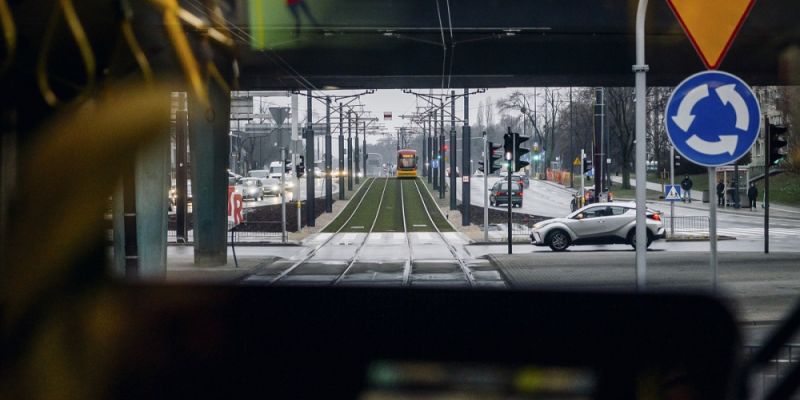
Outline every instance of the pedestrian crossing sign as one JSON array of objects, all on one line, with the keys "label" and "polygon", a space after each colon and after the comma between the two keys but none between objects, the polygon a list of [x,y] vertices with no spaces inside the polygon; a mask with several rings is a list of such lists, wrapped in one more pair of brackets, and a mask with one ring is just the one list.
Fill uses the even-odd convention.
[{"label": "pedestrian crossing sign", "polygon": [[682,199],[681,192],[681,187],[678,185],[665,185],[665,193],[664,197],[666,201],[679,201]]}]

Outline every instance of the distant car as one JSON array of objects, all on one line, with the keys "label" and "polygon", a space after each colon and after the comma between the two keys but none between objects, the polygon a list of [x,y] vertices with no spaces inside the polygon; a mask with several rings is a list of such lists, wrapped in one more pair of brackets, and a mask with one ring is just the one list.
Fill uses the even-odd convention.
[{"label": "distant car", "polygon": [[[450,167],[446,168],[445,174],[448,178],[450,176]],[[460,175],[460,170],[457,166],[456,168],[456,177],[459,177]]]},{"label": "distant car", "polygon": [[280,180],[272,178],[266,178],[262,183],[263,185],[262,190],[265,195],[275,196],[279,196],[281,192],[280,185]]},{"label": "distant car", "polygon": [[[619,202],[614,204],[604,203],[590,204],[562,218],[556,218],[543,221],[534,225],[530,235],[532,245],[540,246],[548,246],[554,251],[564,251],[571,245],[604,244],[629,244],[635,247],[636,217],[636,203],[630,202]],[[665,229],[659,212],[649,209],[646,214],[647,244],[648,248],[652,242],[665,237]]]},{"label": "distant car", "polygon": [[[504,180],[497,180],[490,190],[489,202],[490,201],[490,206],[497,207],[502,204],[508,205],[508,182]],[[511,187],[511,197],[512,207],[522,207],[523,196],[522,187],[518,182],[512,182]]]},{"label": "distant car", "polygon": [[257,178],[241,178],[237,183],[235,190],[242,195],[242,200],[253,200],[258,201],[262,200],[264,195],[263,190],[263,185],[261,179]]},{"label": "distant car", "polygon": [[[584,187],[584,204],[587,204],[595,202],[595,190],[594,186]],[[613,192],[608,191],[604,197],[601,201],[609,202],[613,202],[614,197]]]},{"label": "distant car", "polygon": [[478,177],[483,177],[484,175],[484,173],[483,172],[479,170],[475,170],[475,173],[474,171],[473,176]]},{"label": "distant car", "polygon": [[323,178],[325,175],[323,171],[318,167],[315,167],[314,170],[314,174],[316,178]]}]

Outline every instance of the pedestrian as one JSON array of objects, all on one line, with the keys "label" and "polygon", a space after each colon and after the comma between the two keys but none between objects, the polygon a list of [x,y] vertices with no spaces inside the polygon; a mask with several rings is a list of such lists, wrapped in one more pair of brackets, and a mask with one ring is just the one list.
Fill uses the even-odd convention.
[{"label": "pedestrian", "polygon": [[756,205],[756,200],[758,195],[758,191],[755,185],[755,183],[751,183],[749,188],[748,189],[747,194],[749,201],[749,206],[751,210],[755,210],[757,208]]},{"label": "pedestrian", "polygon": [[681,183],[681,187],[683,191],[683,202],[687,202],[687,198],[689,203],[691,203],[691,190],[693,186],[693,182],[689,176],[690,175],[686,175],[684,179],[683,179]]},{"label": "pedestrian", "polygon": [[716,187],[717,198],[718,200],[718,205],[724,207],[725,205],[725,200],[724,196],[725,192],[725,185],[723,181],[724,180],[719,180],[719,181]]}]

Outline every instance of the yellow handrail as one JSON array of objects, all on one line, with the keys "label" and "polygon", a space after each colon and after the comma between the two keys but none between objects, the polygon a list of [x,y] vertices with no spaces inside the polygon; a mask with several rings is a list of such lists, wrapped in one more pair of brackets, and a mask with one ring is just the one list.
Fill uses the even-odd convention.
[{"label": "yellow handrail", "polygon": [[132,13],[130,6],[126,0],[122,0],[121,4],[123,8],[123,19],[121,23],[121,29],[123,36],[135,59],[142,73],[144,80],[148,85],[152,85],[154,81],[154,75],[152,69],[148,60],[137,40],[131,23],[132,17]]},{"label": "yellow handrail", "polygon": [[16,44],[17,40],[16,35],[16,28],[13,20],[13,16],[6,0],[0,0],[0,25],[2,25],[4,39],[6,43],[6,58],[0,67],[0,74],[4,73],[11,65],[15,57],[16,51]]},{"label": "yellow handrail", "polygon": [[81,98],[87,95],[94,87],[96,70],[96,61],[90,44],[73,5],[71,0],[58,0],[58,6],[54,8],[44,36],[42,46],[37,64],[37,83],[46,103],[53,107],[61,102],[50,86],[47,73],[48,54],[52,45],[53,38],[59,23],[59,9],[60,9],[77,46],[82,59],[87,80],[86,86],[79,93],[77,98]]}]

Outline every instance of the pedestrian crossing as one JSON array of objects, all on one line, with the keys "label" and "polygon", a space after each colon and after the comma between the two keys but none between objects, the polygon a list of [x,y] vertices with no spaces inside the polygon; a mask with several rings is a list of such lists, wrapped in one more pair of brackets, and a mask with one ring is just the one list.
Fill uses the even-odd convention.
[{"label": "pedestrian crossing", "polygon": [[[751,227],[747,228],[722,228],[718,229],[718,235],[729,236],[739,239],[762,239],[764,236],[764,231],[763,227]],[[769,232],[770,238],[800,238],[800,228],[782,228],[770,227]]]}]

